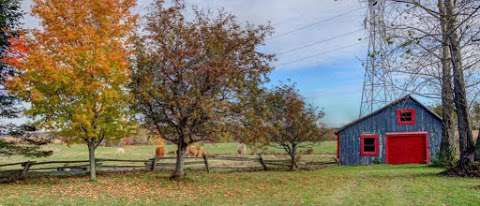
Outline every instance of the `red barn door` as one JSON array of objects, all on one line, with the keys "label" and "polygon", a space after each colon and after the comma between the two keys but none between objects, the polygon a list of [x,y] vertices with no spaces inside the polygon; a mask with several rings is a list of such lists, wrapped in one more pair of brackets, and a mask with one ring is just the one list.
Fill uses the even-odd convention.
[{"label": "red barn door", "polygon": [[423,164],[428,163],[429,159],[428,142],[428,136],[426,132],[415,132],[413,133],[387,133],[386,138],[386,162],[390,164]]}]

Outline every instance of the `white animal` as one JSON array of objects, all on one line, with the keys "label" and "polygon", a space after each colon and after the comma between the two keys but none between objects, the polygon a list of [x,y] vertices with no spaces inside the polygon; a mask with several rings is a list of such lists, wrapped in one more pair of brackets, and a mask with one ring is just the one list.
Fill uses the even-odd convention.
[{"label": "white animal", "polygon": [[125,153],[125,149],[123,148],[118,148],[117,147],[116,152],[120,154],[124,154]]},{"label": "white animal", "polygon": [[246,155],[247,149],[246,145],[242,143],[238,145],[237,148],[237,153],[239,156],[243,156]]}]

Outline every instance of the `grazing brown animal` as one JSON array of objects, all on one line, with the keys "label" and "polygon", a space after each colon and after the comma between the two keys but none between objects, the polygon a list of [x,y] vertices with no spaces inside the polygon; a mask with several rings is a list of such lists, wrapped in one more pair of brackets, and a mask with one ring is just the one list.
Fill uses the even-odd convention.
[{"label": "grazing brown animal", "polygon": [[195,145],[191,145],[187,147],[187,156],[196,157],[201,157],[206,154],[205,153],[205,152],[202,146]]},{"label": "grazing brown animal", "polygon": [[165,141],[161,138],[160,138],[156,140],[157,145],[155,153],[155,157],[158,158],[160,158],[165,157],[166,151],[165,145]]},{"label": "grazing brown animal", "polygon": [[165,157],[166,151],[165,152],[165,147],[162,145],[156,147],[155,156],[156,158],[160,158]]},{"label": "grazing brown animal", "polygon": [[314,149],[312,148],[310,148],[306,150],[305,153],[306,154],[313,154],[314,153]]}]

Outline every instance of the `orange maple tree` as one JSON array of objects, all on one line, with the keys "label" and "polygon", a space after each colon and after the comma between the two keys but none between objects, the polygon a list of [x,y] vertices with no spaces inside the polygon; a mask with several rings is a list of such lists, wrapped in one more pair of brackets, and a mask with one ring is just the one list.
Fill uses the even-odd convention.
[{"label": "orange maple tree", "polygon": [[8,41],[9,43],[9,47],[5,51],[0,61],[5,64],[13,68],[15,68],[19,67],[26,56],[28,51],[25,40],[25,36],[23,35],[19,35],[18,37],[14,37],[9,39]]},{"label": "orange maple tree", "polygon": [[31,108],[26,112],[37,120],[40,126],[67,138],[70,142],[82,141],[87,144],[89,152],[91,179],[96,179],[95,168],[95,149],[106,139],[122,138],[132,130],[131,113],[128,108],[131,98],[128,91],[128,85],[130,81],[130,74],[128,58],[130,54],[128,49],[130,37],[134,29],[136,18],[130,11],[135,5],[135,0],[34,0],[33,14],[41,20],[41,29],[32,30],[25,44],[28,51],[24,58],[14,58],[9,60],[22,73],[8,82],[9,89],[24,100],[31,103]]}]

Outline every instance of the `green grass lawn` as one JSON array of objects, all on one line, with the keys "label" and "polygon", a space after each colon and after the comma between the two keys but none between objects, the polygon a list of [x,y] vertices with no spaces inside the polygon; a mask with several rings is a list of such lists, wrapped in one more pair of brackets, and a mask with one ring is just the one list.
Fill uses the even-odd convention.
[{"label": "green grass lawn", "polygon": [[33,179],[18,183],[1,185],[0,190],[0,205],[158,205],[480,205],[480,179],[444,177],[437,175],[442,169],[415,165],[394,166],[376,165],[354,167],[338,166],[312,171],[299,171],[295,172],[279,171],[239,173],[208,173],[197,171],[190,171],[186,180],[179,182],[175,182],[168,180],[169,173],[134,173],[101,175],[96,183],[89,182],[87,177],[65,178],[49,178]]},{"label": "green grass lawn", "polygon": [[[187,171],[187,178],[180,182],[169,181],[169,172],[149,172],[100,174],[97,182],[91,183],[87,177],[55,177],[33,178],[15,183],[0,185],[0,206],[9,205],[480,205],[480,178],[458,178],[438,176],[442,169],[418,165],[391,166],[387,165],[375,165],[373,166],[333,166],[317,170],[292,172],[288,171],[230,172],[215,172],[208,174],[202,170]],[[155,146],[129,146],[124,154],[117,153],[116,148],[99,147],[97,154],[99,158],[146,159],[151,157]],[[82,145],[73,145],[69,147],[58,145],[49,145],[48,148],[54,150],[54,155],[46,158],[29,159],[38,161],[53,160],[75,160],[88,158],[86,148]],[[236,154],[236,144],[224,143],[226,144],[208,144],[204,146],[210,154]],[[332,157],[335,153],[335,142],[325,142],[315,146],[313,158]],[[0,162],[13,162],[29,160],[28,158],[15,156],[7,158],[1,158]],[[167,150],[172,151],[174,147],[169,145]],[[271,148],[270,152],[281,152]]]}]

